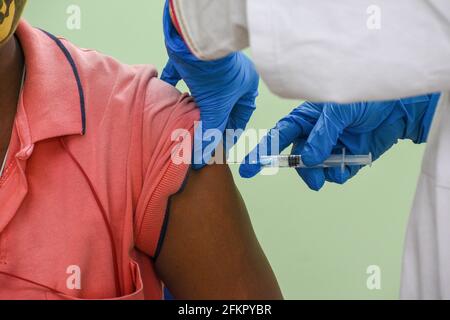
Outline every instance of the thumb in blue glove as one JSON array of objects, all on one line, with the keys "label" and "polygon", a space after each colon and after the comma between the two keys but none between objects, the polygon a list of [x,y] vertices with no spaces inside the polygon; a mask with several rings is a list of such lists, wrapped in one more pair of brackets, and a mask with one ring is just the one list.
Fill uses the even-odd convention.
[{"label": "thumb in blue glove", "polygon": [[320,112],[308,108],[298,107],[292,111],[289,115],[280,120],[275,127],[270,130],[267,135],[263,138],[255,149],[247,155],[240,167],[240,175],[245,178],[251,178],[258,174],[262,169],[260,162],[261,156],[278,155],[285,149],[295,142],[298,142],[299,137],[307,137],[313,128],[317,118],[320,116]]}]

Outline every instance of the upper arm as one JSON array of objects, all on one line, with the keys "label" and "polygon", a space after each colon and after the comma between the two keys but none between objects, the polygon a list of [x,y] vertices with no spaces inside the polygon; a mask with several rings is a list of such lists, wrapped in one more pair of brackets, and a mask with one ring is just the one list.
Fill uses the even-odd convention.
[{"label": "upper arm", "polygon": [[[157,79],[152,79],[147,86],[142,123],[142,154],[134,167],[138,167],[142,162],[142,170],[139,174],[143,179],[139,192],[134,218],[136,246],[142,251],[156,259],[156,268],[162,280],[177,298],[280,298],[281,294],[270,266],[260,247],[252,228],[245,206],[235,186],[229,168],[223,165],[209,166],[198,172],[191,171],[186,181],[185,178],[190,166],[186,163],[177,164],[173,159],[174,150],[178,150],[180,140],[172,135],[180,129],[186,133],[182,141],[192,142],[195,121],[199,120],[199,113],[192,98],[186,95],[181,95],[176,89]],[[187,150],[183,150],[183,156],[190,160],[191,144]],[[184,181],[185,186],[182,192],[178,193]]]},{"label": "upper arm", "polygon": [[269,263],[260,246],[254,232],[244,203],[235,185],[229,168],[224,165],[211,165],[200,171],[191,171],[184,190],[173,197],[170,203],[168,222],[165,238],[156,265],[157,271],[163,281],[175,297],[181,299],[278,299],[282,297],[278,284]]},{"label": "upper arm", "polygon": [[[136,172],[137,198],[134,219],[135,244],[138,249],[154,259],[158,255],[161,236],[164,227],[169,197],[180,190],[189,169],[190,154],[195,121],[199,120],[199,113],[192,98],[185,94],[181,95],[175,88],[153,77],[149,82],[146,89],[146,97],[141,119],[136,125],[136,131],[141,133],[134,136],[132,144],[137,150],[137,156],[130,158],[131,168],[137,168]],[[179,158],[181,148],[183,156]]]}]

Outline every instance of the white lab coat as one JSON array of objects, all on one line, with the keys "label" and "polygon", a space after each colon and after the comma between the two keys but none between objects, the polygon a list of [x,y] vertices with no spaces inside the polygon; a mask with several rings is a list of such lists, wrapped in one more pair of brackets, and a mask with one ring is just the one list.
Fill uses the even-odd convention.
[{"label": "white lab coat", "polygon": [[430,135],[426,150],[407,233],[404,252],[401,291],[401,297],[405,299],[450,299],[450,149],[449,145],[450,137],[450,94],[446,93],[441,98]]},{"label": "white lab coat", "polygon": [[450,0],[338,0],[172,0],[175,13],[185,40],[195,55],[204,59],[214,59],[231,52],[250,46],[253,59],[263,79],[272,91],[282,97],[315,101],[332,101],[341,102],[388,99],[450,90]]},{"label": "white lab coat", "polygon": [[273,92],[284,97],[309,100],[347,102],[351,101],[392,99],[434,92],[447,92],[442,95],[431,133],[407,233],[403,267],[401,297],[407,299],[450,298],[450,146],[450,0],[338,0],[173,0],[173,8],[184,38],[194,53],[204,59],[213,59],[250,46],[254,60],[262,77]]}]

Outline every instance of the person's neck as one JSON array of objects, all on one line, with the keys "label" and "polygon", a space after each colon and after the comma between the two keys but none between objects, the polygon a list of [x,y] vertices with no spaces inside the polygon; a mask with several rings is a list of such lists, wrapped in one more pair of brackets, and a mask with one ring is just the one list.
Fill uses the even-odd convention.
[{"label": "person's neck", "polygon": [[11,135],[19,98],[19,94],[21,87],[24,64],[24,58],[22,50],[18,41],[14,36],[0,47],[0,162],[2,160],[8,146]]},{"label": "person's neck", "polygon": [[21,82],[24,62],[24,59],[21,47],[16,37],[11,37],[5,44],[0,47],[0,85],[1,83],[0,92],[0,113],[3,114],[8,110],[4,110],[11,107],[10,103],[17,104],[18,93],[20,89]]}]

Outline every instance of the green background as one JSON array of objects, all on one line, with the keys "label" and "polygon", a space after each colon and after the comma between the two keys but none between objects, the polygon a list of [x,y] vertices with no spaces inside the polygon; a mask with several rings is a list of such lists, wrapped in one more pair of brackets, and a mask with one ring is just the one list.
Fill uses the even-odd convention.
[{"label": "green background", "polygon": [[[272,265],[287,299],[394,299],[398,298],[403,241],[424,148],[408,142],[402,142],[370,168],[366,168],[358,176],[344,186],[329,185],[319,193],[310,191],[293,171],[283,171],[275,176],[261,176],[251,180],[242,180],[237,173],[237,167],[233,168],[237,183],[245,199],[258,237]],[[30,23],[58,35],[62,35],[81,47],[93,48],[131,64],[152,63],[161,71],[167,59],[163,42],[161,21],[164,0],[137,0],[121,1],[99,0],[29,0],[25,16]],[[258,128],[269,128],[301,102],[278,99],[262,84],[256,113],[249,127]],[[371,264],[381,267],[381,290],[369,290],[366,285],[367,276],[366,271]],[[74,4],[81,8],[81,30],[71,30],[67,29],[67,8]]]}]

